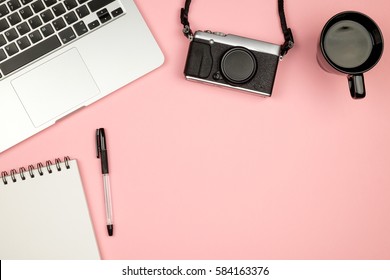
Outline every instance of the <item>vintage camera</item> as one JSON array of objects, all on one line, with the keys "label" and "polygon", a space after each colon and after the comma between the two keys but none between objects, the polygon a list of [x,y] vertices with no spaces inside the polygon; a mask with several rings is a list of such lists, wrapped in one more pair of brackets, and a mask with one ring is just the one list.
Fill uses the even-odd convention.
[{"label": "vintage camera", "polygon": [[274,44],[229,34],[225,34],[218,32],[204,31],[197,31],[194,35],[190,45],[185,67],[184,74],[187,79],[237,89],[267,97],[271,96],[278,64],[280,58],[281,46]]}]

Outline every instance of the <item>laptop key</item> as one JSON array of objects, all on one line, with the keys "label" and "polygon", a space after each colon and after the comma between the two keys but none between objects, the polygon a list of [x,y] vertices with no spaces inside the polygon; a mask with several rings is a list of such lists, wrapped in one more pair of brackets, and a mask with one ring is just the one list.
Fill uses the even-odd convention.
[{"label": "laptop key", "polygon": [[31,9],[29,6],[27,6],[25,7],[21,9],[20,9],[19,13],[20,13],[23,19],[26,19],[32,16],[33,14],[32,10]]},{"label": "laptop key", "polygon": [[1,33],[0,36],[0,47],[1,47],[7,43],[6,39],[5,38]]},{"label": "laptop key", "polygon": [[80,19],[90,14],[88,9],[85,4],[84,6],[82,6],[76,9],[76,11]]},{"label": "laptop key", "polygon": [[75,1],[77,0],[64,0],[64,3],[67,9],[70,10],[78,6],[77,2]]},{"label": "laptop key", "polygon": [[57,17],[65,13],[66,11],[66,10],[62,3],[60,3],[52,7],[52,9],[56,17]]},{"label": "laptop key", "polygon": [[58,1],[56,0],[43,0],[47,7],[49,7],[53,5]]},{"label": "laptop key", "polygon": [[26,65],[31,62],[52,51],[61,46],[61,43],[57,36],[52,36],[45,40],[44,40],[9,59],[0,64],[0,69],[4,75],[7,75]]},{"label": "laptop key", "polygon": [[104,23],[111,19],[111,17],[107,9],[102,9],[101,11],[97,12],[97,15],[99,19],[102,22],[100,23]]},{"label": "laptop key", "polygon": [[54,31],[54,30],[52,26],[50,25],[52,24],[48,24],[44,26],[40,29],[42,33],[45,37],[47,37],[55,32]]},{"label": "laptop key", "polygon": [[68,27],[68,28],[60,32],[59,31],[59,35],[61,39],[64,44],[68,43],[74,39],[76,38],[76,34],[74,32],[71,27]]},{"label": "laptop key", "polygon": [[89,2],[88,5],[92,13],[98,10],[115,1],[116,0],[93,0]]},{"label": "laptop key", "polygon": [[34,31],[28,35],[32,43],[34,44],[40,41],[41,39],[42,41],[42,36],[39,31],[40,30],[36,30]]},{"label": "laptop key", "polygon": [[9,12],[8,8],[7,8],[6,4],[2,4],[4,5],[0,5],[0,18],[8,14]]},{"label": "laptop key", "polygon": [[69,25],[77,21],[78,19],[75,13],[75,12],[72,11],[70,12],[65,15],[64,14],[64,18],[68,24]]},{"label": "laptop key", "polygon": [[16,12],[12,14],[8,16],[7,15],[8,20],[11,25],[15,25],[20,22],[21,22],[21,19],[18,13]]},{"label": "laptop key", "polygon": [[7,56],[4,50],[2,49],[0,49],[0,62],[7,58]]},{"label": "laptop key", "polygon": [[88,28],[91,30],[99,26],[100,24],[98,20],[96,20],[88,24]]},{"label": "laptop key", "polygon": [[65,21],[61,18],[57,18],[59,19],[54,20],[52,23],[55,29],[58,31],[64,28],[66,25]]},{"label": "laptop key", "polygon": [[7,4],[10,10],[13,11],[14,11],[21,7],[21,5],[19,1],[20,0],[11,0],[7,2]]},{"label": "laptop key", "polygon": [[16,41],[16,42],[21,50],[25,49],[26,48],[31,45],[30,41],[28,40],[27,36],[25,36],[21,38]]},{"label": "laptop key", "polygon": [[9,42],[13,41],[14,40],[19,37],[19,36],[15,28],[13,28],[11,29],[6,31],[4,34]]},{"label": "laptop key", "polygon": [[6,53],[7,51],[8,56],[11,56],[19,52],[19,49],[18,49],[16,44],[14,42],[10,44],[5,47]]},{"label": "laptop key", "polygon": [[54,20],[54,16],[52,12],[50,11],[52,10],[47,9],[49,10],[46,10],[40,14],[41,18],[44,22],[45,23],[46,23],[52,20],[53,18]]},{"label": "laptop key", "polygon": [[1,19],[0,22],[0,32],[1,32],[9,28],[9,25],[6,19],[4,18],[5,19]]},{"label": "laptop key", "polygon": [[78,36],[80,36],[89,31],[88,30],[88,29],[83,21],[81,21],[73,25],[73,27],[75,30]]},{"label": "laptop key", "polygon": [[36,1],[31,4],[31,6],[35,13],[37,13],[45,9],[45,7],[42,1],[40,0]]},{"label": "laptop key", "polygon": [[32,29],[34,29],[42,25],[42,22],[40,18],[38,17],[40,16],[36,16],[34,17],[29,19],[28,21]]},{"label": "laptop key", "polygon": [[20,25],[16,26],[16,28],[21,36],[22,35],[23,35],[27,33],[31,30],[27,23],[25,22],[21,23]]},{"label": "laptop key", "polygon": [[122,8],[118,8],[113,11],[111,13],[113,17],[116,17],[123,13],[123,12]]}]

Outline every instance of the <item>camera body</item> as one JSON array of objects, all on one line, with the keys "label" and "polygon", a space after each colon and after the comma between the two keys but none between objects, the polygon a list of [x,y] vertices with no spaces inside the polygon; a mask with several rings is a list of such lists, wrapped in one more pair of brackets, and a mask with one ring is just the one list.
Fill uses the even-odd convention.
[{"label": "camera body", "polygon": [[274,44],[229,34],[207,31],[196,31],[190,45],[184,72],[186,79],[232,88],[256,94],[265,97],[271,96],[280,56],[280,52],[281,46]]}]

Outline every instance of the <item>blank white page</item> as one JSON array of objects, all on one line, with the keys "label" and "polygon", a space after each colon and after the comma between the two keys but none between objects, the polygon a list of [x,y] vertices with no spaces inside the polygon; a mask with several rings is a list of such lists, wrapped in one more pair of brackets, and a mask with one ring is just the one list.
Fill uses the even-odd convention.
[{"label": "blank white page", "polygon": [[65,162],[58,163],[62,171],[58,170],[56,164],[50,165],[51,174],[46,166],[41,168],[43,175],[39,174],[38,169],[33,170],[34,178],[31,178],[29,172],[24,172],[26,179],[22,180],[20,174],[15,175],[16,182],[13,182],[11,176],[5,177],[7,184],[0,180],[0,259],[100,259],[100,256],[87,205],[81,179],[76,160],[69,160],[67,169]]}]

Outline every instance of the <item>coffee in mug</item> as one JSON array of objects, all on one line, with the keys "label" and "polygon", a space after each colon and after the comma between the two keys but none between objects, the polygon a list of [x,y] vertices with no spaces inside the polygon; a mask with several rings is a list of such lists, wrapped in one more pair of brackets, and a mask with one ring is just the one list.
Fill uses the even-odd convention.
[{"label": "coffee in mug", "polygon": [[325,25],[321,33],[318,46],[317,59],[321,67],[325,70],[332,73],[347,75],[351,96],[356,99],[364,98],[366,94],[364,82],[363,74],[369,70],[377,64],[383,52],[383,36],[377,24],[369,17],[359,12],[347,11],[338,14],[331,18]]}]

